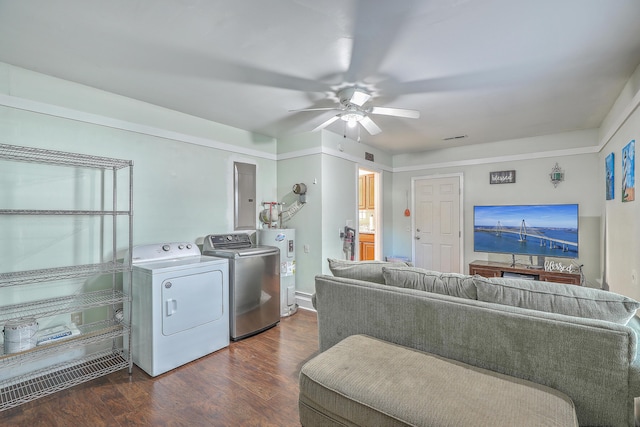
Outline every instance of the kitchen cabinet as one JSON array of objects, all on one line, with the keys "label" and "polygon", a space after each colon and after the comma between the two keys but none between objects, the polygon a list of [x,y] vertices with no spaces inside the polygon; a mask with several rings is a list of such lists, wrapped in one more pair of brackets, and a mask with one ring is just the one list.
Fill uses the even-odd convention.
[{"label": "kitchen cabinet", "polygon": [[359,190],[358,194],[359,210],[371,210],[375,209],[375,174],[368,174],[366,175],[359,175]]},{"label": "kitchen cabinet", "polygon": [[360,242],[359,247],[360,260],[375,260],[375,235],[372,233],[360,233],[359,238]]},{"label": "kitchen cabinet", "polygon": [[[125,368],[132,369],[130,323],[130,313],[125,314],[131,292],[122,290],[122,275],[131,275],[133,161],[41,149],[0,144],[0,226],[7,241],[0,253],[3,262],[0,268],[0,326],[4,327],[3,342],[0,351],[0,410],[4,410]],[[117,257],[118,251],[127,251],[122,260]]]},{"label": "kitchen cabinet", "polygon": [[375,209],[375,182],[374,178],[375,178],[374,174],[365,175],[366,190],[365,192],[366,196],[365,203],[365,209],[370,210]]}]

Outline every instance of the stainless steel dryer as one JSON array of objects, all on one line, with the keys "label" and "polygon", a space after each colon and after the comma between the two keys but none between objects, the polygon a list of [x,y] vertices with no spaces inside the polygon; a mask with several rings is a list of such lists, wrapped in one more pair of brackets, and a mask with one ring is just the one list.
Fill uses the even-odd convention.
[{"label": "stainless steel dryer", "polygon": [[203,245],[203,254],[228,259],[229,263],[230,329],[230,339],[238,340],[261,332],[276,325],[280,319],[280,252],[278,248],[270,246],[257,246],[252,243],[248,234],[242,233],[235,234],[213,235],[206,236]]}]

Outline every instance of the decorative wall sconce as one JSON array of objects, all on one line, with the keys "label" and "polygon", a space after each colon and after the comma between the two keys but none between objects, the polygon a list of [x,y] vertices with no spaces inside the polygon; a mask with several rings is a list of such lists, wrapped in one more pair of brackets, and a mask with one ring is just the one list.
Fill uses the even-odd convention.
[{"label": "decorative wall sconce", "polygon": [[564,172],[559,166],[557,162],[556,163],[554,167],[553,166],[551,173],[548,175],[550,175],[550,179],[554,186],[555,189],[560,182],[564,181]]}]

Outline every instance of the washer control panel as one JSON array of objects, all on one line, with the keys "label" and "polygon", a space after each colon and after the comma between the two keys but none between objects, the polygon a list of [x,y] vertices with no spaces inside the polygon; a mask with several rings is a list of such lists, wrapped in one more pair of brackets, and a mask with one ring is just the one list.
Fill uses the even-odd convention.
[{"label": "washer control panel", "polygon": [[253,244],[249,234],[243,233],[236,233],[232,234],[210,235],[206,236],[203,246],[203,250],[222,249],[239,249],[250,248]]}]

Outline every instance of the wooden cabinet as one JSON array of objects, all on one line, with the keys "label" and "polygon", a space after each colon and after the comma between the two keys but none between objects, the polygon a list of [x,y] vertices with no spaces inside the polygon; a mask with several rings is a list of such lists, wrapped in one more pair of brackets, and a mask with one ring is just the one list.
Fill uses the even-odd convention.
[{"label": "wooden cabinet", "polygon": [[529,276],[536,280],[565,284],[580,285],[581,278],[579,273],[559,272],[551,272],[540,269],[536,269],[521,265],[511,266],[511,264],[488,261],[473,261],[469,266],[469,274],[474,275],[476,274],[485,277],[502,277],[507,273],[519,274]]},{"label": "wooden cabinet", "polygon": [[360,233],[359,236],[360,242],[359,246],[360,254],[360,260],[375,260],[375,235],[367,233]]},{"label": "wooden cabinet", "polygon": [[365,193],[366,195],[365,199],[365,203],[366,209],[370,210],[375,209],[375,185],[374,174],[369,174],[364,176],[366,185]]},{"label": "wooden cabinet", "polygon": [[375,209],[375,174],[368,174],[366,175],[359,175],[359,190],[358,194],[359,208],[361,210],[370,210]]}]

